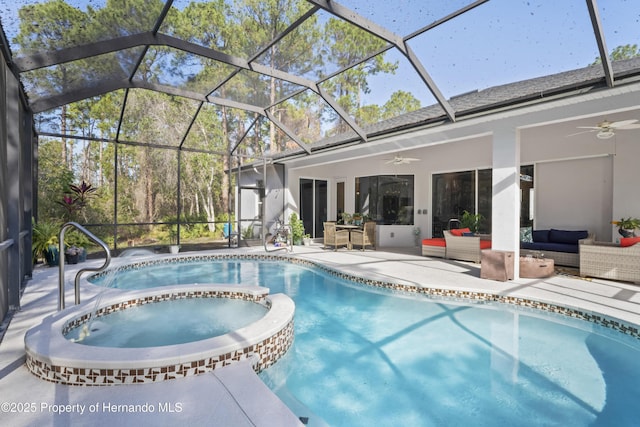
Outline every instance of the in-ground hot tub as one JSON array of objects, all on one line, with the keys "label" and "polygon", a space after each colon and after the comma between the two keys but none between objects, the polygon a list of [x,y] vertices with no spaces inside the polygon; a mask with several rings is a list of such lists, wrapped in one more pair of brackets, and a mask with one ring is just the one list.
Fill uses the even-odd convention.
[{"label": "in-ground hot tub", "polygon": [[[98,308],[94,309],[95,303],[90,302],[45,318],[41,324],[29,330],[25,336],[26,364],[29,370],[37,376],[48,381],[72,385],[104,385],[148,383],[200,374],[228,365],[236,361],[251,359],[257,373],[275,363],[289,348],[293,341],[293,319],[295,308],[293,301],[284,294],[269,295],[267,288],[255,286],[227,286],[198,284],[168,287],[152,290],[113,293],[101,301]],[[87,327],[90,322],[113,313],[152,303],[188,301],[195,298],[223,298],[248,301],[265,306],[267,311],[260,319],[240,328],[218,336],[185,343],[130,348],[108,347],[85,345],[83,337],[74,335],[75,342],[64,336],[77,327],[99,335],[99,327],[93,332]],[[111,326],[109,333],[113,334],[115,326]]]}]

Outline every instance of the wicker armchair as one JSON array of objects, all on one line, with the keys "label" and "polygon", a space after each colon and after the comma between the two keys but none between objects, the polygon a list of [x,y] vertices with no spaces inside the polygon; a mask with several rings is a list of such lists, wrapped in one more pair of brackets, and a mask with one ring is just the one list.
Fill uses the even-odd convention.
[{"label": "wicker armchair", "polygon": [[336,230],[336,223],[330,222],[324,222],[324,249],[328,246],[334,246],[334,251],[338,249],[339,246],[346,246],[349,250],[351,246],[350,238],[350,234],[348,230]]},{"label": "wicker armchair", "polygon": [[481,259],[482,249],[491,249],[491,241],[482,239],[480,236],[455,236],[448,230],[443,231],[446,244],[445,258],[452,259],[470,261],[477,263],[480,263]]},{"label": "wicker armchair", "polygon": [[372,246],[375,250],[375,237],[376,223],[372,221],[369,221],[364,224],[363,230],[351,230],[351,244],[361,246],[361,250],[364,251],[366,246]]},{"label": "wicker armchair", "polygon": [[640,284],[640,243],[626,247],[622,247],[618,244],[606,242],[596,242],[593,241],[581,243],[579,248],[580,254],[579,258],[580,276],[585,277],[592,277],[623,281],[628,281]]}]

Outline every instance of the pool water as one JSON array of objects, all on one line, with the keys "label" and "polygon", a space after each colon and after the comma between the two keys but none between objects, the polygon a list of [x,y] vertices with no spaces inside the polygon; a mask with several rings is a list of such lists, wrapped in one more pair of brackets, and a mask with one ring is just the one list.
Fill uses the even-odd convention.
[{"label": "pool water", "polygon": [[219,298],[192,298],[163,301],[132,307],[114,312],[91,321],[88,326],[89,334],[86,335],[84,325],[70,330],[65,337],[81,344],[103,347],[136,348],[172,345],[198,341],[223,335],[248,325],[264,317],[267,311],[266,307],[253,302],[235,299]]},{"label": "pool water", "polygon": [[260,374],[263,379],[299,417],[308,417],[310,426],[556,426],[637,426],[636,404],[640,398],[640,345],[637,340],[593,324],[563,317],[504,305],[484,304],[467,305],[384,291],[341,280],[323,272],[288,263],[223,261],[178,266],[173,277],[164,265],[159,271],[129,271],[137,280],[116,277],[116,286],[138,282],[140,273],[154,278],[154,286],[179,283],[187,275],[186,283],[242,283],[269,287],[271,294],[282,292],[294,299],[296,306],[294,345],[284,358]]}]

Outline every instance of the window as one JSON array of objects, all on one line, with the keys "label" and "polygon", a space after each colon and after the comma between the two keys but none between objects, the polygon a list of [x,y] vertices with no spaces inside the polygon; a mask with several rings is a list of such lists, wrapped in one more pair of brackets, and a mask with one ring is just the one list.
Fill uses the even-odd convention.
[{"label": "window", "polygon": [[414,175],[381,175],[379,176],[359,177],[355,179],[356,195],[355,206],[357,211],[380,224],[414,225]]}]

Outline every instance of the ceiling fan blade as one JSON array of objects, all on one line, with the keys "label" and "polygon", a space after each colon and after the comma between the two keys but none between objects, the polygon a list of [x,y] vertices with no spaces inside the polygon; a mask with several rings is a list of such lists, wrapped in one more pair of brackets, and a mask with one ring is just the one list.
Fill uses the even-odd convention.
[{"label": "ceiling fan blade", "polygon": [[[591,133],[596,131],[595,128],[594,130],[590,130],[584,131],[579,132],[567,135],[566,136],[566,137],[570,137],[587,133]],[[597,130],[599,130],[598,128]]]},{"label": "ceiling fan blade", "polygon": [[623,130],[640,129],[640,124],[630,124],[623,126],[615,128],[618,129]]},{"label": "ceiling fan blade", "polygon": [[614,128],[616,129],[625,127],[633,124],[637,122],[638,120],[633,119],[631,120],[626,120],[613,122],[608,124],[609,129],[610,128]]},{"label": "ceiling fan blade", "polygon": [[579,126],[576,128],[581,129],[591,129],[595,131],[600,130],[603,128],[599,126]]}]

